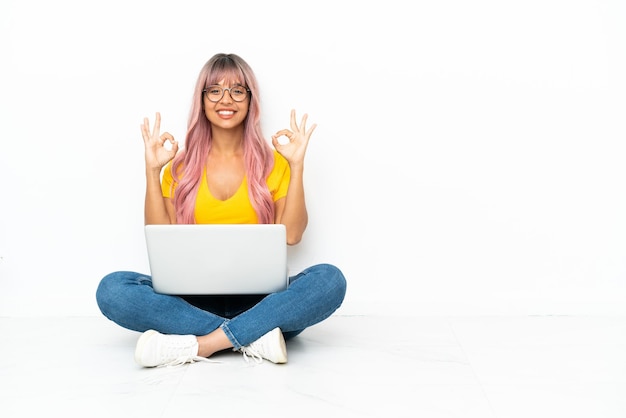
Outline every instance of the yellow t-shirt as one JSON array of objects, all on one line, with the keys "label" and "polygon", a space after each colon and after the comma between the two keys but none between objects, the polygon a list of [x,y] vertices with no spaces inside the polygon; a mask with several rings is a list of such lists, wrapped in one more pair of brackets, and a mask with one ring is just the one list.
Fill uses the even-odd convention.
[{"label": "yellow t-shirt", "polygon": [[[240,186],[234,195],[225,201],[220,200],[213,197],[208,187],[205,168],[203,173],[195,204],[195,219],[197,224],[249,224],[258,223],[258,218],[250,202],[248,191],[247,177],[244,178]],[[288,163],[284,157],[274,150],[274,165],[266,181],[271,195],[274,202],[281,198],[286,196],[290,177],[290,172]],[[164,170],[161,185],[163,197],[172,198],[176,187],[176,183],[171,187],[174,181],[171,174],[171,162],[166,165]]]}]

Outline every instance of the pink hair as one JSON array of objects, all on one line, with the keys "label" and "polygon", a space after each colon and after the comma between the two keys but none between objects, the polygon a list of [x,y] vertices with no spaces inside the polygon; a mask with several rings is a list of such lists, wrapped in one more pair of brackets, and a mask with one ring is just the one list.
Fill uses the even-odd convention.
[{"label": "pink hair", "polygon": [[266,224],[274,222],[274,204],[266,183],[267,178],[273,166],[273,151],[263,136],[260,124],[260,105],[258,83],[250,66],[238,55],[221,53],[213,56],[203,67],[198,77],[193,95],[185,146],[172,161],[172,175],[177,185],[174,196],[177,223],[186,224],[195,223],[194,209],[199,186],[212,143],[212,134],[210,124],[204,113],[202,89],[210,85],[216,84],[221,80],[234,81],[247,87],[250,91],[250,101],[248,113],[244,123],[244,137],[243,142],[244,160],[250,199],[259,221]]}]

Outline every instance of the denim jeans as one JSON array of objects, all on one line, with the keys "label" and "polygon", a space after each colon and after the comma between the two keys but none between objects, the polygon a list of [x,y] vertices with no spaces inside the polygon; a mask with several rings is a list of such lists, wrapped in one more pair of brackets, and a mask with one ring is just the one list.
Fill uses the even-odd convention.
[{"label": "denim jeans", "polygon": [[342,305],[346,290],[346,279],[338,268],[329,264],[317,264],[289,278],[289,285],[286,290],[268,295],[247,296],[207,296],[187,297],[159,294],[153,290],[151,277],[140,273],[124,271],[111,273],[102,279],[96,291],[96,300],[103,315],[124,328],[140,332],[153,329],[166,334],[192,335],[201,336],[220,328],[224,331],[235,349],[248,345],[276,327],[280,328],[286,339],[290,339],[309,327],[326,319]]}]

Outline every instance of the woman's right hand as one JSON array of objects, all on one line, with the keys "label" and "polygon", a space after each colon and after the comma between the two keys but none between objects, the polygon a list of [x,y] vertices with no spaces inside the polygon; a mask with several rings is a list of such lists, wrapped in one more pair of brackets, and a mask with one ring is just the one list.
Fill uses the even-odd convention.
[{"label": "woman's right hand", "polygon": [[[158,111],[156,115],[154,128],[151,133],[148,118],[144,118],[144,123],[140,126],[145,147],[145,153],[146,169],[160,170],[170,161],[174,158],[178,150],[178,143],[171,134],[167,132],[160,134],[161,115]],[[165,141],[170,142],[171,146],[168,150],[165,146]]]}]

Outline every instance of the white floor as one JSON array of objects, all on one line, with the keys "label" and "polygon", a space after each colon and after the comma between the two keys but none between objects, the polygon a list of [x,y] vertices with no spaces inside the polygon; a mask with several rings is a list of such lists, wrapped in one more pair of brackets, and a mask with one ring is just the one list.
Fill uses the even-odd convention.
[{"label": "white floor", "polygon": [[334,316],[309,329],[288,344],[289,362],[284,365],[246,363],[239,353],[229,352],[213,357],[221,363],[196,363],[174,368],[142,369],[134,364],[133,351],[138,334],[120,328],[102,317],[54,318],[0,318],[0,417],[163,417],[352,417],[567,418],[587,417],[600,418],[626,418],[626,317],[465,317],[459,318]]}]

